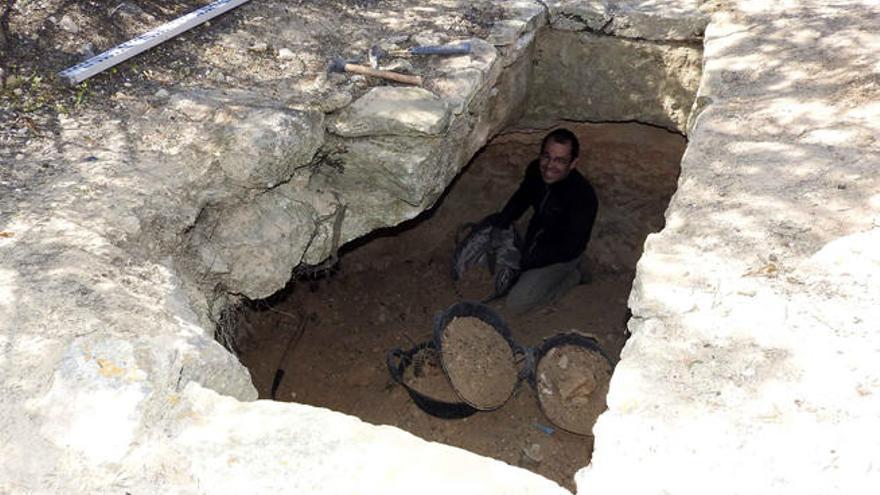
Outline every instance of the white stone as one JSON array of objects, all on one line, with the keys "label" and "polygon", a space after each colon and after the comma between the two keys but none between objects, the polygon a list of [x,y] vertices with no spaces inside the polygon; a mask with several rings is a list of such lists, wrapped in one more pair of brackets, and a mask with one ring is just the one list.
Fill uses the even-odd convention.
[{"label": "white stone", "polygon": [[660,0],[628,0],[608,1],[552,0],[547,2],[551,25],[556,29],[572,31],[587,31],[628,38],[661,41],[699,41],[708,22],[709,16],[701,12],[699,3],[693,0],[680,1]]},{"label": "white stone", "polygon": [[59,25],[62,29],[66,31],[74,34],[79,33],[80,29],[76,22],[72,18],[65,14],[60,20]]},{"label": "white stone", "polygon": [[288,48],[282,48],[278,50],[277,57],[281,60],[292,60],[296,58],[296,54]]},{"label": "white stone", "polygon": [[444,101],[423,88],[382,86],[372,89],[347,108],[342,110],[338,116],[330,122],[329,129],[336,134],[347,137],[356,137],[380,135],[438,135],[444,133],[449,123],[449,111]]}]

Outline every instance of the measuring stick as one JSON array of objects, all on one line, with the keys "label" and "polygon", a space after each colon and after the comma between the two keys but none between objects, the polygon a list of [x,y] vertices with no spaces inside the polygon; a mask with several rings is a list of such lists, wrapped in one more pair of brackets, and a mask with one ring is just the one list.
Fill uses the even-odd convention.
[{"label": "measuring stick", "polygon": [[59,77],[69,84],[74,85],[88,78],[122,62],[219,15],[250,1],[251,0],[218,0],[210,4],[198,9],[93,57],[58,73]]}]

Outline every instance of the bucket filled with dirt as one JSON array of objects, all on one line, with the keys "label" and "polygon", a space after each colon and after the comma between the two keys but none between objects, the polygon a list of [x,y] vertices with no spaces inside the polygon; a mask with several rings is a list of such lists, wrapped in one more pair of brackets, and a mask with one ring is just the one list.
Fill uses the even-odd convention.
[{"label": "bucket filled with dirt", "polygon": [[514,341],[504,321],[487,306],[474,302],[461,302],[437,314],[434,323],[434,339],[405,352],[395,349],[388,354],[388,367],[394,379],[406,388],[417,405],[433,416],[450,419],[466,417],[478,411],[488,411],[500,408],[511,397],[522,380],[527,379],[534,389],[542,412],[551,423],[564,430],[581,435],[590,435],[596,419],[606,409],[606,401],[613,364],[594,337],[576,332],[561,333],[547,339],[538,348],[525,348]]},{"label": "bucket filled with dirt", "polygon": [[464,402],[477,409],[487,411],[499,408],[511,397],[523,375],[522,370],[527,370],[527,352],[512,340],[507,326],[495,312],[482,304],[470,302],[461,302],[436,315],[434,330],[434,342],[440,353],[442,366],[453,388]]},{"label": "bucket filled with dirt", "polygon": [[396,349],[389,351],[386,357],[386,361],[391,378],[405,388],[413,401],[420,409],[433,416],[444,419],[460,419],[476,413],[477,409],[461,401],[444,372],[440,361],[439,354],[434,343],[429,341],[418,345],[407,351]]},{"label": "bucket filled with dirt", "polygon": [[589,435],[596,420],[606,407],[606,399],[613,367],[611,361],[601,348],[595,338],[577,333],[558,334],[546,340],[535,352],[535,369],[532,378],[542,412],[556,426],[576,434]]}]

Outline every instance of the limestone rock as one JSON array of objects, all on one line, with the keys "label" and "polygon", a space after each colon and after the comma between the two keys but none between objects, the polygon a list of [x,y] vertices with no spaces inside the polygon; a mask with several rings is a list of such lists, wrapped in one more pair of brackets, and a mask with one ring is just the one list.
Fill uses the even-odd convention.
[{"label": "limestone rock", "polygon": [[493,31],[487,39],[488,42],[496,46],[504,46],[513,44],[518,39],[520,35],[526,28],[527,22],[520,20],[513,19],[507,20],[497,23],[493,26]]},{"label": "limestone rock", "polygon": [[[525,470],[454,447],[425,441],[394,427],[369,425],[352,416],[308,405],[267,401],[241,403],[192,384],[181,393],[179,402],[170,409],[170,421],[150,433],[151,443],[134,451],[123,477],[123,488],[131,493],[152,492],[202,492],[223,495],[245,493],[293,493],[328,494],[353,493],[376,494],[405,492],[422,485],[421,492],[429,494],[447,493],[449,473],[455,473],[456,482],[476,493],[494,494],[513,493],[528,495],[562,495],[570,493],[551,481]],[[158,479],[149,477],[150,472],[174,473]],[[255,464],[257,458],[275,460]],[[261,476],[252,476],[258,469]]]},{"label": "limestone rock", "polygon": [[677,2],[673,5],[653,2],[642,2],[638,5],[624,5],[612,13],[613,18],[607,30],[615,36],[661,41],[699,41],[702,37],[708,22],[708,16],[697,10],[695,3]]},{"label": "limestone rock", "polygon": [[[743,2],[737,15],[717,15],[706,30],[704,75],[700,90],[702,112],[693,122],[677,188],[667,211],[665,228],[647,240],[629,302],[633,312],[629,338],[612,381],[608,412],[597,422],[593,465],[577,474],[579,492],[641,494],[718,492],[796,494],[848,493],[869,495],[880,480],[877,464],[880,439],[863,433],[877,418],[880,377],[876,359],[880,263],[876,253],[880,237],[872,222],[880,208],[877,198],[880,180],[868,163],[877,163],[880,147],[872,136],[878,134],[877,86],[862,78],[868,66],[863,52],[842,50],[836,47],[877,45],[876,18],[850,6],[779,5]],[[832,73],[848,84],[829,84],[813,74]],[[634,464],[647,476],[627,477]],[[821,10],[822,22],[813,23]]]},{"label": "limestone rock", "polygon": [[252,299],[267,297],[284,285],[290,277],[290,270],[280,270],[276,267],[293,267],[298,265],[314,233],[317,220],[314,209],[308,204],[296,199],[297,191],[287,183],[282,185],[234,207],[212,212],[202,218],[198,226],[198,234],[194,242],[209,273],[220,274],[228,287],[235,287],[236,291]]},{"label": "limestone rock", "polygon": [[608,6],[608,2],[604,0],[590,0],[586,1],[572,0],[556,0],[547,2],[550,24],[554,29],[570,31],[584,31],[603,32],[611,21],[611,17]]},{"label": "limestone rock", "polygon": [[535,1],[523,1],[497,4],[497,7],[502,9],[504,13],[503,18],[493,24],[490,32],[485,41],[498,47],[502,47],[514,44],[523,36],[535,31],[546,22],[545,7],[543,3]]},{"label": "limestone rock", "polygon": [[80,29],[77,23],[69,16],[65,14],[60,20],[59,25],[62,29],[70,33],[74,34],[79,33]]},{"label": "limestone rock", "polygon": [[483,79],[483,73],[476,69],[464,69],[447,74],[445,77],[434,80],[434,86],[435,90],[443,99],[449,103],[452,113],[456,115],[461,114],[470,102]]},{"label": "limestone rock", "polygon": [[437,142],[432,140],[394,137],[378,137],[367,140],[353,141],[347,144],[347,152],[343,157],[345,164],[345,172],[333,183],[343,191],[360,191],[360,194],[378,194],[384,192],[389,196],[403,201],[414,206],[423,205],[429,192],[437,189],[437,174],[444,168],[440,165],[448,162],[448,155],[436,147]]},{"label": "limestone rock", "polygon": [[292,175],[294,168],[308,162],[323,142],[323,114],[315,111],[304,111],[278,108],[238,98],[207,93],[188,93],[181,95],[174,95],[169,103],[169,107],[192,120],[202,123],[201,139],[192,142],[189,149],[203,157],[212,157],[229,180],[239,187],[262,188],[272,187]]},{"label": "limestone rock", "polygon": [[594,33],[634,39],[658,41],[699,41],[708,22],[708,16],[700,10],[699,2],[691,0],[684,1],[628,0],[607,1],[601,0],[580,1],[576,0],[552,0],[547,3],[551,25],[554,29],[572,31],[586,31]]},{"label": "limestone rock", "polygon": [[346,137],[357,137],[383,135],[417,136],[424,135],[439,135],[445,131],[449,123],[449,111],[444,101],[423,88],[382,86],[372,89],[339,114],[328,126],[331,132]]}]

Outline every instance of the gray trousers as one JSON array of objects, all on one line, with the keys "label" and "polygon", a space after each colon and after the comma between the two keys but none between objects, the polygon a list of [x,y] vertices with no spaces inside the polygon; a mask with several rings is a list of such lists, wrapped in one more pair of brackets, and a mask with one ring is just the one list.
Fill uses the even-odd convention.
[{"label": "gray trousers", "polygon": [[579,268],[581,256],[570,261],[554,264],[523,272],[517,282],[511,289],[506,298],[506,306],[513,312],[519,314],[526,312],[539,306],[553,302],[560,298],[569,290],[581,282],[581,272]]}]

